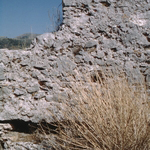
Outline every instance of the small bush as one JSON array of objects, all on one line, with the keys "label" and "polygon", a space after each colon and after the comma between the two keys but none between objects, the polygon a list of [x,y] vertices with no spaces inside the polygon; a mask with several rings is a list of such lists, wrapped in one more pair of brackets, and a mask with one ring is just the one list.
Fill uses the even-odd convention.
[{"label": "small bush", "polygon": [[0,49],[4,48],[13,49],[23,49],[29,47],[31,43],[31,39],[26,39],[28,40],[24,39],[25,40],[17,39],[5,38],[1,38],[3,39],[0,39]]},{"label": "small bush", "polygon": [[149,113],[149,108],[145,91],[144,87],[140,86],[133,87],[129,85],[125,78],[114,78],[106,79],[102,82],[100,78],[98,77],[96,82],[92,82],[88,79],[86,84],[81,82],[76,84],[71,90],[75,92],[72,97],[76,104],[75,106],[71,105],[68,107],[66,111],[62,110],[62,112],[64,115],[64,120],[60,122],[55,117],[57,124],[57,130],[55,129],[56,134],[50,137],[44,130],[45,134],[43,140],[47,141],[47,144],[53,146],[54,149],[74,150],[75,149],[82,150],[80,149],[97,150],[150,150],[150,136]]}]

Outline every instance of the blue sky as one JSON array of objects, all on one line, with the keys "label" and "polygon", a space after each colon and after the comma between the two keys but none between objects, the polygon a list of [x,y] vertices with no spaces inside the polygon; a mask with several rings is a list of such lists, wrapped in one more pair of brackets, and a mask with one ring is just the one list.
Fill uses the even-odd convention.
[{"label": "blue sky", "polygon": [[[56,10],[58,7],[62,2],[62,0],[0,0],[0,36],[5,36],[11,38],[13,38],[22,34],[27,33],[31,33],[43,34],[43,33],[52,31],[52,27],[53,28],[48,13],[52,14],[56,12]],[[60,5],[59,9],[61,10],[62,8]]]}]

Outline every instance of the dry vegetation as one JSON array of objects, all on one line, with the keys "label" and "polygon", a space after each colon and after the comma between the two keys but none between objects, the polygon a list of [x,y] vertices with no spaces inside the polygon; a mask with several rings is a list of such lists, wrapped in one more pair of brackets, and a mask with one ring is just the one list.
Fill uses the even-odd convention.
[{"label": "dry vegetation", "polygon": [[92,82],[87,79],[87,84],[81,82],[74,85],[72,89],[74,93],[72,97],[76,103],[75,108],[73,105],[69,106],[67,110],[61,112],[65,115],[64,120],[60,122],[55,118],[57,123],[58,124],[54,124],[56,134],[51,134],[49,129],[45,132],[44,127],[41,126],[40,130],[44,133],[43,137],[39,132],[38,136],[41,141],[45,141],[47,146],[51,146],[55,149],[66,150],[79,150],[83,149],[92,150],[150,150],[150,135],[149,112],[149,107],[144,87],[140,85],[135,87],[131,87],[127,82],[126,78],[113,78],[102,81],[98,76],[96,82]]}]

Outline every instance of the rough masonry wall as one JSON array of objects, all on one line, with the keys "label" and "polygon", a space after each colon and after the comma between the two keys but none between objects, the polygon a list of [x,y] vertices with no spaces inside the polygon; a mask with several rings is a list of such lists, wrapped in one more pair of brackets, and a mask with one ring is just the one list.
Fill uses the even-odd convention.
[{"label": "rough masonry wall", "polygon": [[81,65],[92,64],[99,66],[102,68],[107,68],[111,69],[118,68],[123,68],[123,69],[132,82],[146,81],[147,85],[148,92],[150,93],[149,89],[150,75],[150,0],[130,0],[126,1],[122,0],[76,0],[72,1],[68,0],[63,0],[63,5],[64,19],[62,27],[62,30],[53,34],[46,34],[39,37],[35,40],[33,45],[39,47],[46,48],[53,53],[62,55],[64,54],[67,56],[73,53],[75,55],[73,57],[77,63]]},{"label": "rough masonry wall", "polygon": [[99,0],[63,0],[63,24],[58,32],[52,33],[47,33],[35,38],[30,48],[26,50],[11,50],[1,49],[0,52],[0,122],[17,119],[27,121],[38,122],[43,119],[50,123],[52,120],[48,110],[53,110],[57,117],[61,117],[56,105],[61,105],[65,109],[63,102],[67,100],[69,96],[69,86],[73,83],[79,80],[78,72],[85,74],[90,72],[93,73],[95,69],[104,71],[106,74],[110,71],[116,74],[121,74],[117,71],[124,71],[131,83],[136,84],[140,82],[146,83],[148,93],[150,94],[150,0]]},{"label": "rough masonry wall", "polygon": [[36,38],[33,42],[30,49],[26,50],[10,50],[0,49],[0,80],[1,84],[0,91],[0,120],[21,119],[36,122],[46,117],[45,108],[49,108],[49,105],[54,102],[58,103],[58,95],[62,98],[67,99],[67,84],[76,80],[77,72],[87,73],[93,70],[102,68],[104,71],[111,70],[115,72],[115,70],[124,70],[131,81],[134,83],[145,80],[147,85],[147,89],[149,90],[150,74],[150,1],[146,0],[125,1],[109,0],[75,0],[72,2],[69,0],[63,0],[63,6],[64,20],[60,31],[53,33],[46,33]]}]

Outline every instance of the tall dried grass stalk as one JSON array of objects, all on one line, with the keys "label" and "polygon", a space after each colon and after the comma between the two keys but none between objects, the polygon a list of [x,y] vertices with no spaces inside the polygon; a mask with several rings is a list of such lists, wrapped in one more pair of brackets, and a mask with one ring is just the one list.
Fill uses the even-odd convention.
[{"label": "tall dried grass stalk", "polygon": [[136,86],[136,88],[131,87],[125,78],[112,78],[101,81],[101,78],[97,76],[97,82],[92,82],[88,78],[86,84],[81,82],[73,86],[72,89],[74,93],[72,97],[75,102],[76,102],[76,106],[69,106],[66,111],[61,112],[65,115],[64,120],[60,122],[56,119],[57,123],[57,134],[54,135],[54,141],[50,138],[46,139],[53,145],[54,149],[74,150],[76,149],[80,150],[82,149],[95,150],[150,150],[150,136],[149,113],[149,107],[147,101],[147,97],[143,86]]}]

